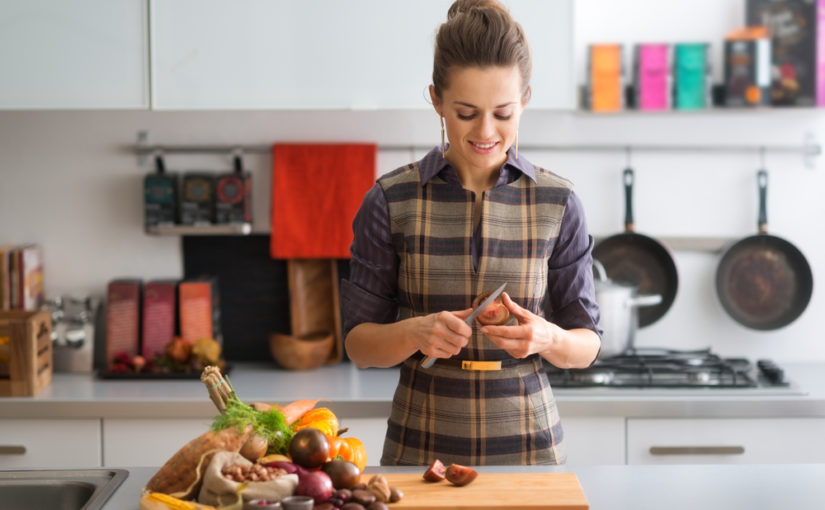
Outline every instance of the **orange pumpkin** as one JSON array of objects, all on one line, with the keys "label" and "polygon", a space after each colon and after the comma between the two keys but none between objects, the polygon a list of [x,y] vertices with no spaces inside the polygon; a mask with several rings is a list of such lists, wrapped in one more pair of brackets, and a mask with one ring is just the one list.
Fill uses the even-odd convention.
[{"label": "orange pumpkin", "polygon": [[337,418],[331,410],[327,408],[318,408],[307,411],[292,427],[294,432],[307,428],[314,428],[319,430],[327,436],[337,436],[339,428],[339,423]]},{"label": "orange pumpkin", "polygon": [[349,445],[352,451],[352,458],[349,460],[354,463],[362,473],[367,463],[367,456],[365,447],[361,441],[354,437],[349,437],[347,438],[343,438]]},{"label": "orange pumpkin", "polygon": [[348,442],[344,438],[337,436],[326,436],[329,444],[329,460],[340,458],[343,460],[351,461],[353,454],[352,448]]},{"label": "orange pumpkin", "polygon": [[359,471],[363,471],[366,466],[367,460],[366,450],[362,442],[358,439],[353,437],[327,436],[330,448],[329,460],[339,458],[351,462],[357,466]]}]

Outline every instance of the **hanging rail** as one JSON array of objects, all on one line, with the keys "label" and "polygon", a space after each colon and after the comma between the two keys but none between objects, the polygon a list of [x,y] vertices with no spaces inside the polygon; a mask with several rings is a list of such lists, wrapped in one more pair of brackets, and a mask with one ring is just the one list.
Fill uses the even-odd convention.
[{"label": "hanging rail", "polygon": [[[529,152],[623,152],[627,154],[634,152],[661,152],[732,153],[756,153],[763,157],[767,153],[801,154],[806,167],[813,168],[813,159],[821,155],[823,149],[815,140],[811,133],[806,133],[802,145],[746,144],[565,144],[525,144],[520,146],[521,150]],[[234,154],[238,153],[255,154],[266,154],[271,152],[272,144],[262,145],[156,145],[147,143],[148,133],[142,130],[138,135],[138,143],[132,147],[142,166],[146,164],[146,157],[161,154]],[[430,150],[435,145],[399,144],[379,144],[378,149],[386,151],[414,151],[421,152]]]}]

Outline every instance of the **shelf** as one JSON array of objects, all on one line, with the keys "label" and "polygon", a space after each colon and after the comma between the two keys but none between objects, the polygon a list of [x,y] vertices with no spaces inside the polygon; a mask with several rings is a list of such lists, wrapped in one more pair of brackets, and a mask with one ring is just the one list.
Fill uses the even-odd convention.
[{"label": "shelf", "polygon": [[168,225],[146,226],[146,233],[153,235],[168,235],[172,236],[176,235],[180,236],[185,235],[193,236],[224,235],[250,235],[253,226],[249,223],[238,223],[236,224],[191,225]]},{"label": "shelf", "polygon": [[[651,237],[672,251],[693,251],[715,253],[722,253],[731,245],[740,239],[736,238],[716,237],[692,237],[688,236],[674,237],[657,237],[646,234],[641,234]],[[611,236],[594,236],[594,240],[596,244]]]}]

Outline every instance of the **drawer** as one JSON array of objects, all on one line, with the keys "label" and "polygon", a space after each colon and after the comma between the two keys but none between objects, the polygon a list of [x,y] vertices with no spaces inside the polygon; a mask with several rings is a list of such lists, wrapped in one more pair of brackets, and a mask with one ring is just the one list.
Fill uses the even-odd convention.
[{"label": "drawer", "polygon": [[84,468],[101,466],[101,436],[99,419],[1,419],[0,424],[0,469],[57,468]]},{"label": "drawer", "polygon": [[820,434],[825,428],[825,418],[746,418],[742,419],[627,419],[627,454],[628,464],[690,464],[821,463],[825,462],[825,442],[821,441]]},{"label": "drawer", "polygon": [[175,453],[187,443],[209,430],[212,422],[212,418],[194,419],[129,418],[127,419],[103,418],[103,465],[109,467],[130,467],[145,466],[160,467]]}]

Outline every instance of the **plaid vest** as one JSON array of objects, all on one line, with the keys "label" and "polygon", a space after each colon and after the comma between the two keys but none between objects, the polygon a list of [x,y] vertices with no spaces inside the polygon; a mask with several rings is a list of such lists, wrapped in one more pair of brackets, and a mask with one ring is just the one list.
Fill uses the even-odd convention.
[{"label": "plaid vest", "polygon": [[[522,174],[513,182],[484,192],[480,228],[482,241],[478,267],[473,266],[471,249],[474,194],[437,176],[422,186],[418,166],[414,163],[379,178],[387,200],[391,222],[392,241],[399,258],[398,293],[400,319],[442,311],[468,309],[476,295],[508,282],[506,290],[516,303],[542,316],[543,299],[547,290],[547,268],[571,189],[572,183],[536,166],[536,182]],[[562,436],[560,421],[541,361],[534,356],[533,362],[498,372],[474,372],[436,366],[431,369],[419,369],[417,358],[410,358],[403,364],[390,418],[381,464],[427,464],[435,458],[467,465],[561,463],[565,459],[560,447]],[[455,359],[498,360],[510,357],[479,333],[476,325],[470,342]]]}]

